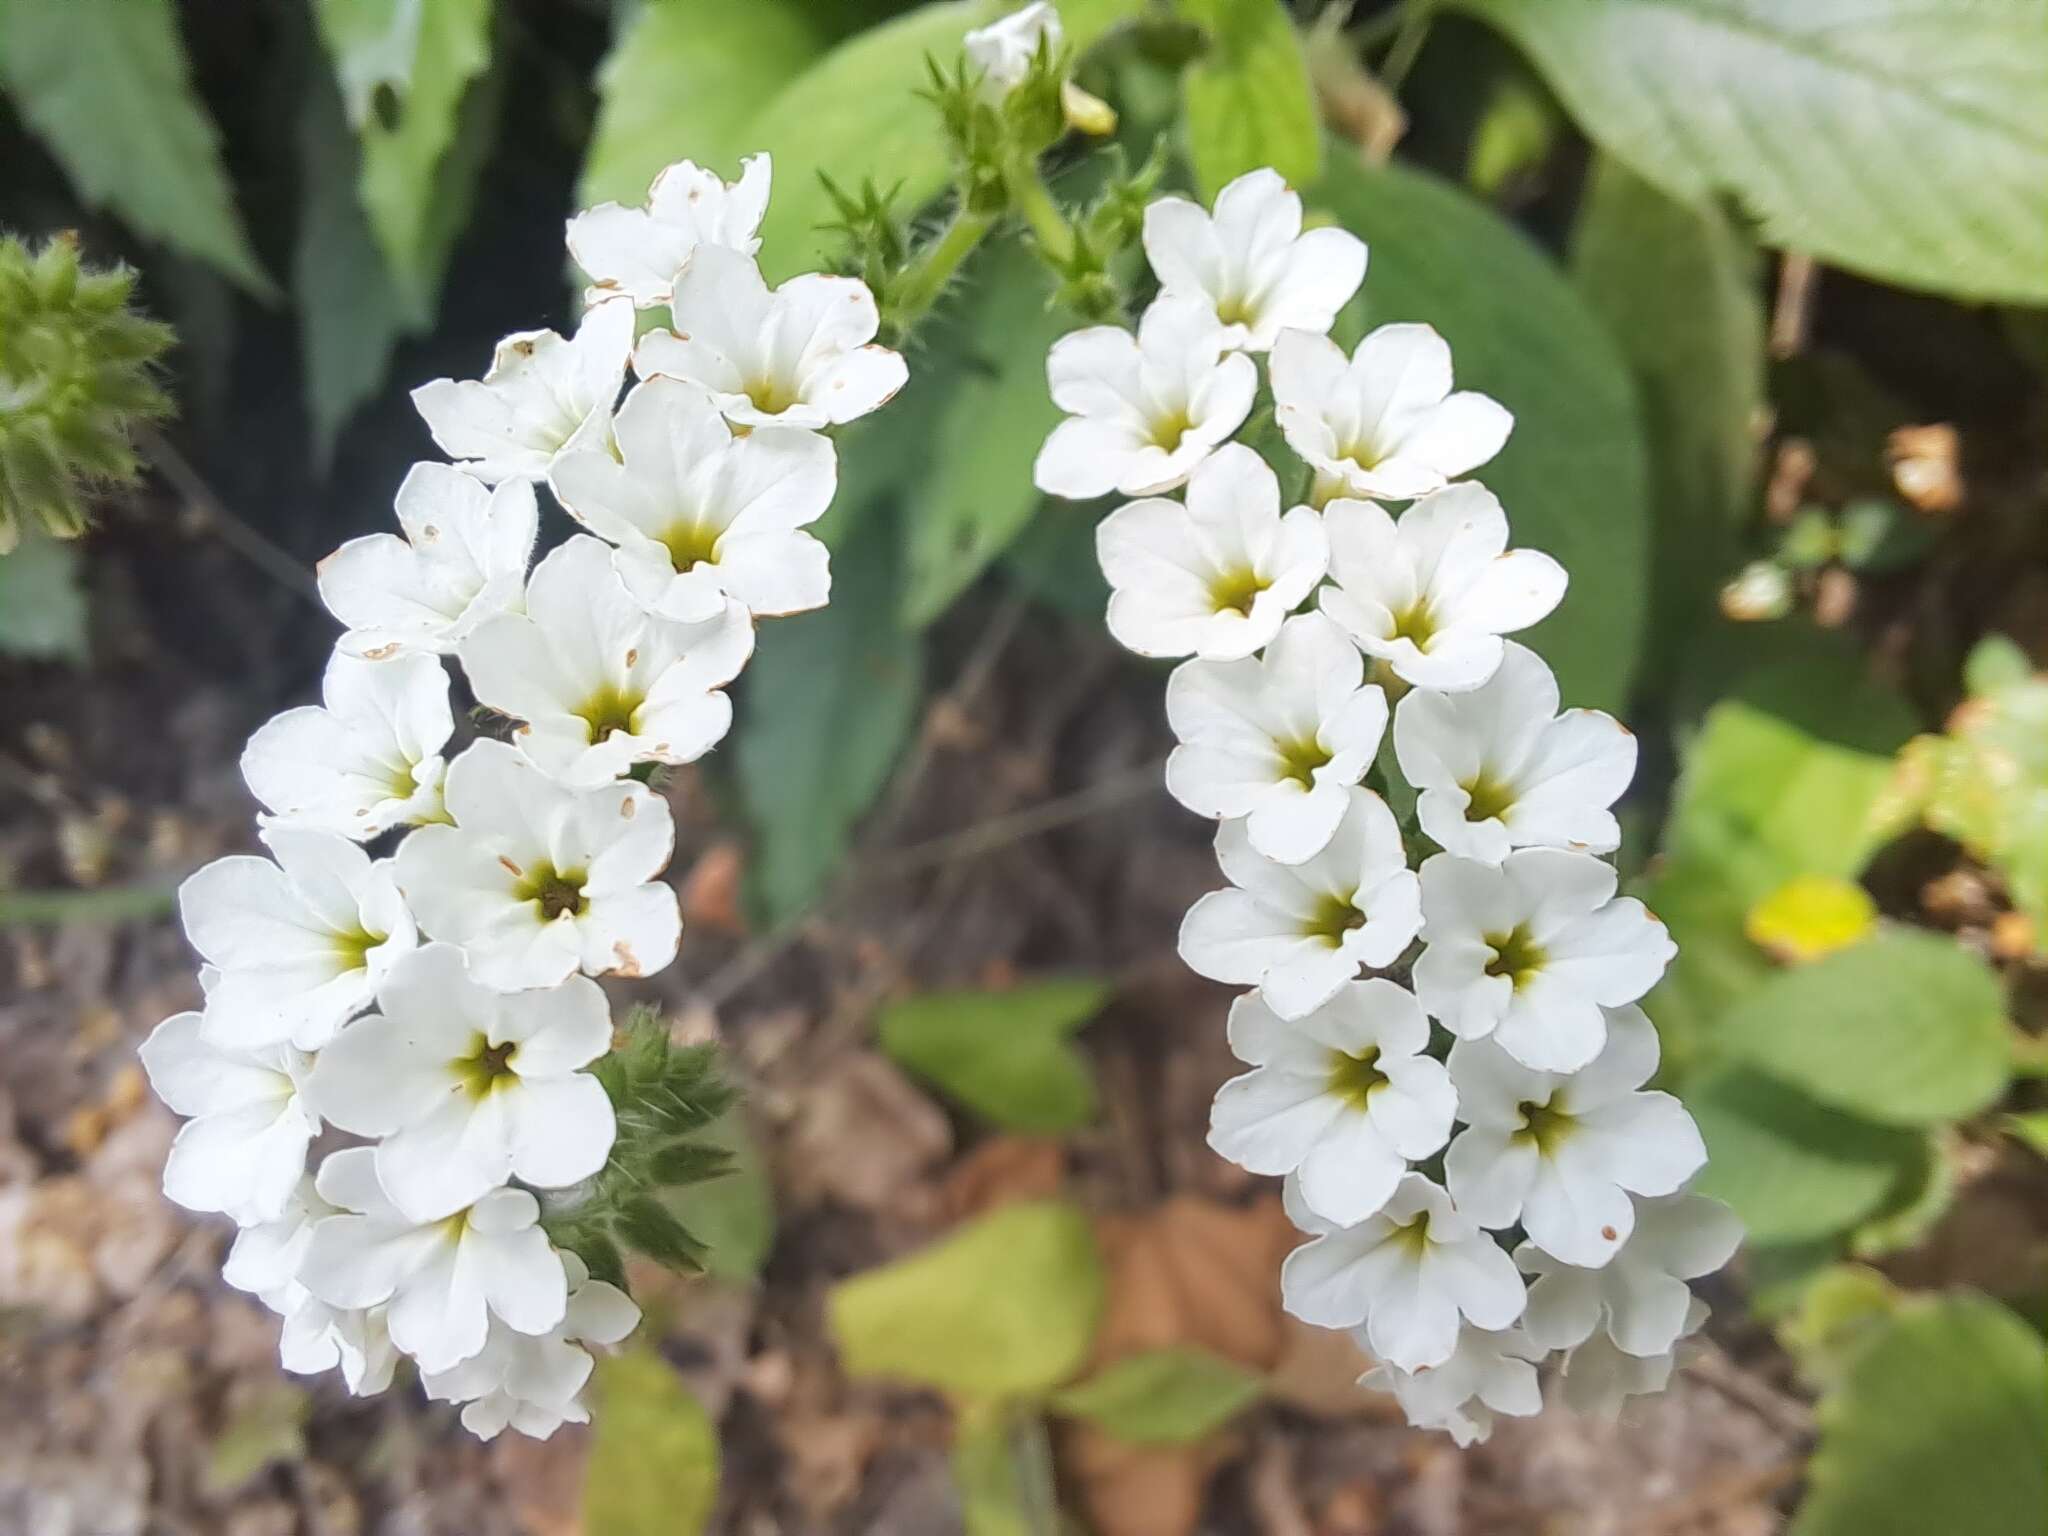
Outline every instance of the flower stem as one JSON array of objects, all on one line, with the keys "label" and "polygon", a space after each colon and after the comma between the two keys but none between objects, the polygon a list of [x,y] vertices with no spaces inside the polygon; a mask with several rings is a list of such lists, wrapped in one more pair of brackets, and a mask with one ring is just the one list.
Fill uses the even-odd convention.
[{"label": "flower stem", "polygon": [[1388,94],[1397,96],[1425,41],[1433,19],[1434,5],[1428,0],[1409,0],[1403,11],[1399,27],[1387,54],[1375,72]]},{"label": "flower stem", "polygon": [[1005,164],[1004,179],[1014,207],[1030,227],[1046,257],[1055,264],[1064,264],[1073,253],[1075,237],[1071,225],[1051,195],[1038,171],[1035,160],[1013,158]]},{"label": "flower stem", "polygon": [[932,240],[903,269],[892,293],[888,322],[899,342],[931,308],[966,258],[976,249],[995,221],[985,215],[975,214],[963,207],[958,209],[944,230]]}]

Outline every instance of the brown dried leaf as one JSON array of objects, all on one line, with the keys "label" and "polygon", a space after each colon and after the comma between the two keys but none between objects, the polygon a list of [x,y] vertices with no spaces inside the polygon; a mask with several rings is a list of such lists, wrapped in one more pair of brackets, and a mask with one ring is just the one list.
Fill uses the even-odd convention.
[{"label": "brown dried leaf", "polygon": [[872,1051],[850,1054],[806,1095],[789,1143],[789,1180],[800,1200],[833,1199],[858,1208],[904,1210],[904,1198],[952,1148],[952,1129],[946,1115],[885,1058]]}]

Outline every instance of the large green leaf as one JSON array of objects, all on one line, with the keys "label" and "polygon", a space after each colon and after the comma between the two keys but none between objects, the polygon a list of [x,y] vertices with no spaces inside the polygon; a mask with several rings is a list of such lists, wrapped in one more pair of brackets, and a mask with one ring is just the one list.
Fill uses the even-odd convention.
[{"label": "large green leaf", "polygon": [[1710,1159],[1696,1180],[1699,1191],[1726,1201],[1743,1220],[1751,1242],[1782,1245],[1841,1233],[1884,1206],[1894,1190],[1917,1175],[1923,1148],[1919,1135],[1870,1123],[1826,1107],[1758,1073],[1736,1070],[1718,1074],[1687,1092],[1685,1101],[1700,1125]]},{"label": "large green leaf", "polygon": [[1018,241],[1004,241],[972,265],[970,299],[947,327],[943,343],[955,368],[929,431],[931,465],[904,504],[909,524],[909,572],[903,602],[903,619],[914,626],[931,622],[1021,532],[1043,501],[1032,480],[1032,461],[1061,416],[1048,394],[1044,359],[1053,342],[1073,326],[1071,318],[1049,308],[1047,279],[1037,259]]},{"label": "large green leaf", "polygon": [[[856,188],[868,178],[885,191],[894,188],[907,211],[929,202],[947,186],[950,175],[947,145],[933,108],[916,94],[929,86],[926,57],[950,68],[966,33],[1012,8],[995,0],[935,0],[845,41],[766,102],[743,131],[743,148],[767,150],[774,156],[776,191],[764,224],[760,263],[772,282],[818,265],[829,241],[822,228],[835,218],[834,207],[818,176],[822,170],[843,187]],[[1111,27],[1143,11],[1145,0],[1070,0],[1059,7],[1066,35],[1075,48],[1086,48]]]},{"label": "large green leaf", "polygon": [[1371,260],[1362,292],[1338,323],[1344,339],[1389,321],[1423,321],[1436,327],[1453,346],[1458,384],[1493,395],[1516,416],[1515,430],[1504,452],[1477,474],[1500,495],[1520,544],[1545,550],[1567,566],[1572,585],[1559,612],[1524,638],[1553,664],[1569,704],[1618,709],[1634,673],[1643,629],[1648,545],[1645,453],[1640,415],[1626,366],[1604,327],[1552,262],[1525,236],[1460,189],[1427,173],[1398,165],[1369,167],[1349,150],[1338,151],[1308,200],[1369,241]]},{"label": "large green leaf", "polygon": [[1175,1347],[1129,1356],[1099,1370],[1095,1375],[1054,1395],[1049,1404],[1056,1412],[1082,1418],[1119,1440],[1140,1445],[1186,1444],[1212,1433],[1261,1395],[1260,1378],[1231,1362],[1199,1348]]},{"label": "large green leaf", "polygon": [[652,1347],[644,1347],[598,1362],[593,1381],[592,1438],[585,1476],[581,1529],[588,1536],[693,1536],[705,1528],[718,1491],[719,1445],[715,1425],[669,1364]]},{"label": "large green leaf", "polygon": [[1090,979],[1072,978],[1020,985],[1000,992],[947,992],[911,997],[888,1008],[876,1022],[880,1045],[893,1059],[999,1126],[1022,1131],[1060,1131],[1087,1123],[1096,1111],[1094,1081],[1085,1059],[1068,1042],[1071,1035],[1098,1012],[1109,991],[1107,984]]},{"label": "large green leaf", "polygon": [[1997,978],[1984,961],[1945,935],[1897,928],[1807,965],[1777,975],[1731,1008],[1715,1032],[1713,1046],[1827,1104],[1891,1125],[1931,1125],[1962,1118],[1993,1101],[2009,1081],[2010,1061],[2002,992]]},{"label": "large green leaf", "polygon": [[1321,171],[1322,146],[1319,114],[1300,39],[1282,0],[1182,0],[1181,14],[1205,28],[1208,48],[1188,65],[1183,86],[1188,157],[1198,189],[1209,199],[1227,182],[1253,169],[1271,166],[1297,186],[1314,180]]},{"label": "large green leaf", "polygon": [[1582,125],[1611,153],[1674,196],[1699,205],[1730,192],[1761,222],[1765,239],[1879,279],[1973,297],[2038,302],[2048,298],[2048,20],[2039,0],[1977,0],[1946,6],[1922,0],[1450,0],[1502,29],[1533,59]]},{"label": "large green leaf", "polygon": [[58,160],[85,203],[109,207],[139,232],[200,258],[251,291],[267,297],[275,293],[245,236],[219,154],[216,132],[192,88],[171,0],[0,0],[0,75],[17,110]]},{"label": "large green leaf", "polygon": [[1764,326],[1754,251],[1717,209],[1696,209],[1672,200],[1610,157],[1602,157],[1592,176],[1574,236],[1571,269],[1589,305],[1602,317],[1635,372],[1651,446],[1652,523],[1650,672],[1666,673],[1714,613],[1714,593],[1738,560],[1738,535],[1751,507],[1758,448],[1757,425],[1763,402]]},{"label": "large green leaf", "polygon": [[361,144],[360,196],[372,230],[415,324],[431,316],[447,254],[455,232],[447,211],[452,194],[443,175],[444,162],[457,147],[466,95],[490,64],[492,0],[317,0],[316,17]]},{"label": "large green leaf", "polygon": [[1060,1536],[1063,1527],[1054,1486],[1051,1453],[1043,1421],[1034,1411],[1006,1406],[970,1406],[957,1414],[952,1459],[965,1536]]},{"label": "large green leaf", "polygon": [[707,1146],[721,1148],[732,1154],[732,1169],[720,1176],[673,1190],[665,1202],[706,1250],[702,1263],[707,1273],[726,1280],[748,1283],[758,1276],[773,1245],[776,1222],[773,1185],[759,1144],[750,1129],[743,1109],[728,1110],[694,1139]]},{"label": "large green leaf", "polygon": [[860,537],[850,539],[835,553],[833,601],[823,610],[763,624],[741,693],[736,745],[737,775],[754,838],[751,890],[771,922],[787,921],[814,898],[843,853],[854,825],[879,792],[917,716],[923,677],[922,645],[895,622],[894,541],[888,526],[865,520]]},{"label": "large green leaf", "polygon": [[766,98],[803,70],[825,46],[818,9],[799,0],[649,0],[628,20],[598,72],[599,114],[579,182],[579,204],[586,207],[604,201],[640,203],[654,175],[669,164],[686,157],[731,176],[751,146],[740,132]]},{"label": "large green leaf", "polygon": [[1821,1439],[1810,1466],[1807,1498],[1792,1527],[1792,1536],[2033,1536],[2048,1528],[2048,1351],[2040,1337],[2009,1310],[1982,1296],[1961,1294],[1907,1304],[1860,1348],[1844,1379],[1819,1406]]},{"label": "large green leaf", "polygon": [[88,603],[80,579],[80,544],[52,539],[31,524],[14,549],[0,555],[0,654],[33,659],[62,659],[83,664],[88,656]]},{"label": "large green leaf", "polygon": [[846,1371],[853,1376],[878,1376],[929,1386],[969,1402],[986,1404],[1042,1395],[1070,1377],[1087,1356],[1102,1303],[1103,1276],[1089,1218],[1077,1208],[1056,1201],[1005,1205],[912,1256],[841,1282],[827,1297],[828,1322]]}]

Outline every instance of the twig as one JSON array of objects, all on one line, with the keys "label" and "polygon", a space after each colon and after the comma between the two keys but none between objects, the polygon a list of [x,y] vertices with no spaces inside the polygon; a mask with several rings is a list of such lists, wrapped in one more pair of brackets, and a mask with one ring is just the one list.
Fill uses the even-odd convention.
[{"label": "twig", "polygon": [[218,534],[226,545],[281,586],[319,607],[320,600],[313,572],[302,562],[230,510],[170,441],[148,426],[138,426],[135,438],[145,457],[200,516],[202,524]]},{"label": "twig", "polygon": [[869,875],[895,875],[953,861],[977,857],[1101,813],[1147,794],[1160,786],[1164,759],[1156,759],[1074,792],[975,823],[963,829],[880,854],[866,863],[863,871]]},{"label": "twig", "polygon": [[1708,1344],[1695,1353],[1685,1367],[1686,1374],[1750,1411],[1792,1440],[1811,1439],[1814,1429],[1811,1411],[1806,1405],[1775,1390],[1736,1367],[1717,1346]]},{"label": "twig", "polygon": [[1788,251],[1782,258],[1770,329],[1769,350],[1772,357],[1781,360],[1795,356],[1804,349],[1810,332],[1812,305],[1817,273],[1813,257],[1800,252]]}]

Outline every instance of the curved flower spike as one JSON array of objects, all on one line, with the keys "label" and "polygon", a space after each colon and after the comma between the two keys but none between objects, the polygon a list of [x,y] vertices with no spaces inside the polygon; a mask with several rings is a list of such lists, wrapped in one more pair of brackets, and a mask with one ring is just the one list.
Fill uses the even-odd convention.
[{"label": "curved flower spike", "polygon": [[1290,447],[1316,470],[1320,481],[1342,496],[1404,500],[1428,494],[1491,459],[1503,446],[1512,427],[1512,416],[1491,398],[1471,391],[1452,393],[1451,353],[1443,338],[1426,324],[1389,324],[1366,335],[1348,362],[1340,348],[1326,337],[1303,330],[1283,330],[1272,347],[1270,370],[1276,419]]},{"label": "curved flower spike", "polygon": [[742,158],[739,180],[730,184],[687,159],[666,167],[653,178],[644,207],[624,207],[613,201],[591,207],[568,220],[566,240],[570,256],[592,281],[584,297],[594,306],[617,294],[642,309],[669,304],[676,275],[700,245],[722,246],[751,257],[759,246],[759,228],[769,201],[772,167],[770,155],[764,153]]},{"label": "curved flower spike", "polygon": [[1456,1346],[1448,1358],[1430,1369],[1411,1372],[1383,1362],[1360,1378],[1361,1386],[1394,1395],[1411,1424],[1445,1430],[1461,1448],[1489,1437],[1495,1413],[1524,1418],[1538,1413],[1542,1407],[1537,1365],[1545,1354],[1519,1328],[1492,1330],[1469,1326],[1461,1329]]},{"label": "curved flower spike", "polygon": [[498,344],[491,367],[481,381],[434,380],[413,390],[412,399],[438,445],[464,468],[489,484],[508,479],[545,480],[558,455],[581,448],[604,446],[632,347],[635,327],[633,303],[621,298],[596,304],[588,310],[572,340],[548,330],[513,333]]},{"label": "curved flower spike", "polygon": [[517,604],[538,532],[538,508],[531,483],[509,480],[493,490],[464,472],[442,464],[420,463],[407,474],[394,504],[404,538],[388,533],[364,535],[343,544],[318,564],[318,592],[328,609],[349,628],[337,645],[348,654],[378,661],[409,651],[449,654],[482,620]]},{"label": "curved flower spike", "polygon": [[307,1151],[321,1124],[301,1093],[312,1059],[287,1044],[247,1050],[224,1049],[204,1039],[199,1012],[182,1012],[161,1022],[141,1046],[139,1055],[153,1091],[174,1113],[188,1117],[168,1152],[163,1181],[165,1196],[189,1210],[225,1212],[242,1225],[275,1220],[282,1215],[302,1175]]},{"label": "curved flower spike", "polygon": [[1251,352],[1268,351],[1284,328],[1323,335],[1361,284],[1367,268],[1367,246],[1350,232],[1330,227],[1302,232],[1302,200],[1273,168],[1261,168],[1236,178],[1216,195],[1213,215],[1183,198],[1156,199],[1144,212],[1142,239],[1147,258],[1164,291],[1204,302],[1222,327],[1225,346]]},{"label": "curved flower spike", "polygon": [[1703,1196],[1683,1193],[1635,1200],[1635,1226],[1625,1245],[1601,1269],[1575,1267],[1528,1241],[1514,1251],[1518,1266],[1533,1279],[1526,1325],[1532,1339],[1547,1349],[1575,1347],[1600,1334],[1625,1353],[1642,1359],[1667,1354],[1686,1332],[1696,1303],[1686,1283],[1721,1269],[1733,1256],[1743,1237],[1742,1225],[1727,1206]]},{"label": "curved flower spike", "polygon": [[907,367],[899,353],[873,343],[881,319],[871,291],[857,278],[819,273],[801,275],[770,291],[753,258],[719,246],[700,245],[677,275],[671,302],[673,329],[650,331],[634,353],[634,367],[644,380],[663,375],[704,389],[730,421],[746,427],[777,426],[816,429],[851,421],[886,404],[907,382]]},{"label": "curved flower spike", "polygon": [[420,827],[402,843],[394,859],[397,877],[430,937],[460,946],[476,982],[501,991],[553,986],[578,971],[636,977],[658,971],[674,957],[681,927],[676,892],[658,878],[672,850],[673,826],[668,804],[635,781],[580,792],[552,781],[508,744],[482,739],[456,758],[447,773],[446,802],[454,824]]}]

